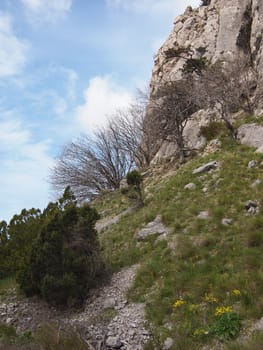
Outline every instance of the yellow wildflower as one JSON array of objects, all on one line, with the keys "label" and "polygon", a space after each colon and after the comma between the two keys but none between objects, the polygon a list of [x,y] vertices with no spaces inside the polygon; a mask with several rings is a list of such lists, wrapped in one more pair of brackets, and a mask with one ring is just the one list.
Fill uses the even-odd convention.
[{"label": "yellow wildflower", "polygon": [[217,307],[215,311],[215,316],[220,316],[226,313],[229,313],[233,311],[232,306],[225,306],[227,307],[221,306],[223,307]]},{"label": "yellow wildflower", "polygon": [[233,289],[235,290],[232,290],[232,294],[235,296],[240,296],[241,295],[241,291],[237,289]]},{"label": "yellow wildflower", "polygon": [[205,294],[204,300],[209,303],[218,303],[218,298],[214,297],[213,294]]},{"label": "yellow wildflower", "polygon": [[175,301],[173,305],[174,310],[175,309],[180,307],[185,304],[187,303],[183,300],[181,299],[179,299]]}]

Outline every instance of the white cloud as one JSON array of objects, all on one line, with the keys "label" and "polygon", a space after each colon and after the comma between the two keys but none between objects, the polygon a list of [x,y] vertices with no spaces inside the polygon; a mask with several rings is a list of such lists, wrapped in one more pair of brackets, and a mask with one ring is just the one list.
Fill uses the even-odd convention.
[{"label": "white cloud", "polygon": [[133,98],[131,94],[122,87],[115,83],[111,76],[107,76],[101,77],[97,76],[90,80],[88,88],[85,90],[84,95],[85,100],[84,104],[78,107],[75,114],[77,119],[85,130],[88,131],[97,127],[105,124],[109,115],[111,115],[116,109],[126,107],[132,102]]},{"label": "white cloud", "polygon": [[61,19],[65,17],[70,10],[72,4],[72,0],[21,0],[22,4],[25,6],[28,16],[31,22],[45,22],[54,23]]},{"label": "white cloud", "polygon": [[27,57],[29,49],[29,45],[24,41],[18,39],[13,32],[12,19],[10,15],[0,12],[0,73],[0,77],[9,77],[17,75],[21,73],[27,61]]},{"label": "white cloud", "polygon": [[0,177],[0,222],[3,218],[8,221],[13,215],[19,213],[21,209],[25,208],[38,207],[42,208],[46,205],[48,189],[48,185],[46,181],[49,169],[52,165],[53,161],[49,154],[50,144],[48,140],[37,142],[33,142],[31,132],[25,128],[23,123],[16,117],[15,112],[11,111],[8,112],[0,111],[0,142],[1,146],[0,153],[1,168]]},{"label": "white cloud", "polygon": [[54,115],[59,117],[63,117],[66,112],[76,104],[77,90],[77,86],[78,76],[75,70],[61,66],[53,65],[53,64],[48,66],[46,70],[42,71],[37,78],[39,83],[40,79],[44,87],[40,90],[32,91],[27,91],[27,97],[30,101],[33,107],[38,111],[50,111]]},{"label": "white cloud", "polygon": [[9,120],[5,120],[5,121],[0,122],[0,137],[1,151],[2,153],[3,149],[7,150],[11,150],[14,148],[14,144],[19,146],[28,142],[29,138],[29,132],[26,130],[22,130],[21,128],[21,124],[19,121],[13,120],[7,121]]},{"label": "white cloud", "polygon": [[164,14],[170,14],[173,10],[176,14],[183,12],[186,7],[190,5],[194,7],[198,6],[200,4],[200,0],[180,0],[182,1],[174,0],[105,0],[108,6],[113,8],[117,8],[128,11],[132,11],[140,13],[153,13],[161,15]]}]

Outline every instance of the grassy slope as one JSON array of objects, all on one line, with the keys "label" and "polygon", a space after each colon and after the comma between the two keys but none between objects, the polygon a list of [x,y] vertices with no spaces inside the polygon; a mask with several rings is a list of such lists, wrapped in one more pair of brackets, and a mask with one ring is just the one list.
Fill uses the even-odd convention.
[{"label": "grassy slope", "polygon": [[[161,345],[168,336],[175,340],[174,350],[202,349],[206,343],[209,349],[216,343],[217,337],[207,333],[216,322],[215,309],[220,306],[230,306],[242,318],[242,331],[244,332],[254,320],[263,316],[263,272],[262,268],[263,246],[263,173],[262,156],[254,153],[253,149],[236,144],[226,139],[222,150],[204,157],[200,156],[180,167],[176,175],[160,178],[148,179],[146,206],[132,214],[122,218],[118,224],[114,225],[100,235],[105,255],[116,269],[139,262],[141,266],[129,297],[136,301],[145,301],[147,306],[147,316],[152,328],[158,349]],[[172,232],[169,238],[170,243],[152,238],[145,242],[138,243],[134,238],[134,233],[138,228],[154,219],[157,214],[161,214],[166,225],[170,227]],[[220,161],[220,170],[198,176],[192,174],[193,169],[212,160]],[[96,204],[99,210],[106,210],[113,202],[117,211],[116,202],[120,200],[125,208],[125,199],[121,199],[120,194],[111,194]],[[243,205],[249,199],[261,202],[260,212],[256,215],[247,215]],[[245,345],[242,349],[257,349],[256,344],[262,343],[261,335]],[[205,210],[209,211],[209,220],[202,220],[197,218],[198,213]],[[183,188],[189,182],[195,182],[196,190],[187,190]],[[224,226],[221,222],[224,217],[233,219],[232,225]],[[249,169],[247,165],[252,158],[259,162],[256,167]],[[182,300],[186,303],[177,307],[172,305],[178,300]],[[250,186],[256,179],[261,179],[261,183],[255,187]],[[231,343],[232,349],[242,348]],[[240,291],[237,295],[233,294],[234,289]],[[202,191],[203,187],[207,187],[207,192]],[[224,346],[228,350],[228,341]],[[153,349],[152,343],[148,348]]]}]

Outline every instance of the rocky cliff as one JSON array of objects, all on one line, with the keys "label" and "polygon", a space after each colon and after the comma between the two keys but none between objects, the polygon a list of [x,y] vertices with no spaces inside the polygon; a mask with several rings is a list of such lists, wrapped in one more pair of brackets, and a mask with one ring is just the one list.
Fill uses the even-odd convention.
[{"label": "rocky cliff", "polygon": [[209,6],[201,6],[197,9],[187,8],[184,14],[176,18],[174,22],[174,27],[171,33],[156,55],[154,65],[151,82],[151,89],[154,89],[156,85],[164,79],[168,80],[177,78],[181,74],[181,70],[187,58],[191,57],[196,58],[204,57],[209,61],[214,62],[220,59],[227,60],[232,60],[239,55],[246,55],[251,61],[251,63],[258,71],[263,72],[263,44],[262,40],[263,30],[263,0],[211,0]]},{"label": "rocky cliff", "polygon": [[[212,64],[220,60],[226,62],[230,62],[240,58],[245,58],[257,73],[259,78],[258,87],[263,76],[263,43],[262,39],[263,31],[263,0],[209,0],[202,2],[208,4],[195,9],[188,7],[185,13],[175,19],[174,23],[174,27],[168,38],[160,48],[155,58],[150,85],[150,89],[152,96],[157,90],[159,85],[165,82],[180,79],[185,62],[189,59],[203,59]],[[198,112],[197,115],[188,122],[184,132],[187,139],[194,148],[199,148],[204,146],[204,140],[198,138],[200,127],[208,122],[207,113]],[[173,157],[177,147],[175,143],[164,141],[156,155],[153,161],[157,161],[161,158],[166,157]]]}]

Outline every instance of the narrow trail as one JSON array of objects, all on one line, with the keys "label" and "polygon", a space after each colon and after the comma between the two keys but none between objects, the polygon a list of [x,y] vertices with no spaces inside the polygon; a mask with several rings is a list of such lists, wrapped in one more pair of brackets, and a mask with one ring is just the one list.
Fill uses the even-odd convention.
[{"label": "narrow trail", "polygon": [[[141,303],[129,303],[126,298],[126,294],[131,286],[135,276],[138,265],[134,265],[119,272],[113,275],[109,284],[95,291],[92,297],[88,299],[83,312],[72,315],[69,320],[70,324],[79,328],[85,326],[85,332],[84,337],[94,344],[96,349],[108,349],[112,348],[116,349],[120,348],[126,350],[142,350],[144,345],[149,338],[149,334],[145,327],[145,305]],[[112,313],[113,319],[107,319],[108,313]]]},{"label": "narrow trail", "polygon": [[135,265],[124,269],[117,273],[113,274],[109,282],[102,287],[92,290],[89,297],[86,301],[84,307],[81,311],[68,311],[60,312],[36,298],[25,299],[16,295],[15,290],[11,290],[7,299],[0,304],[0,322],[6,323],[15,326],[19,334],[27,330],[35,331],[41,324],[54,322],[58,322],[64,326],[76,329],[81,335],[96,350],[112,349],[131,350],[143,350],[144,345],[150,337],[146,329],[145,314],[145,305],[142,303],[131,303],[127,301],[126,294],[132,284],[139,266]]}]

